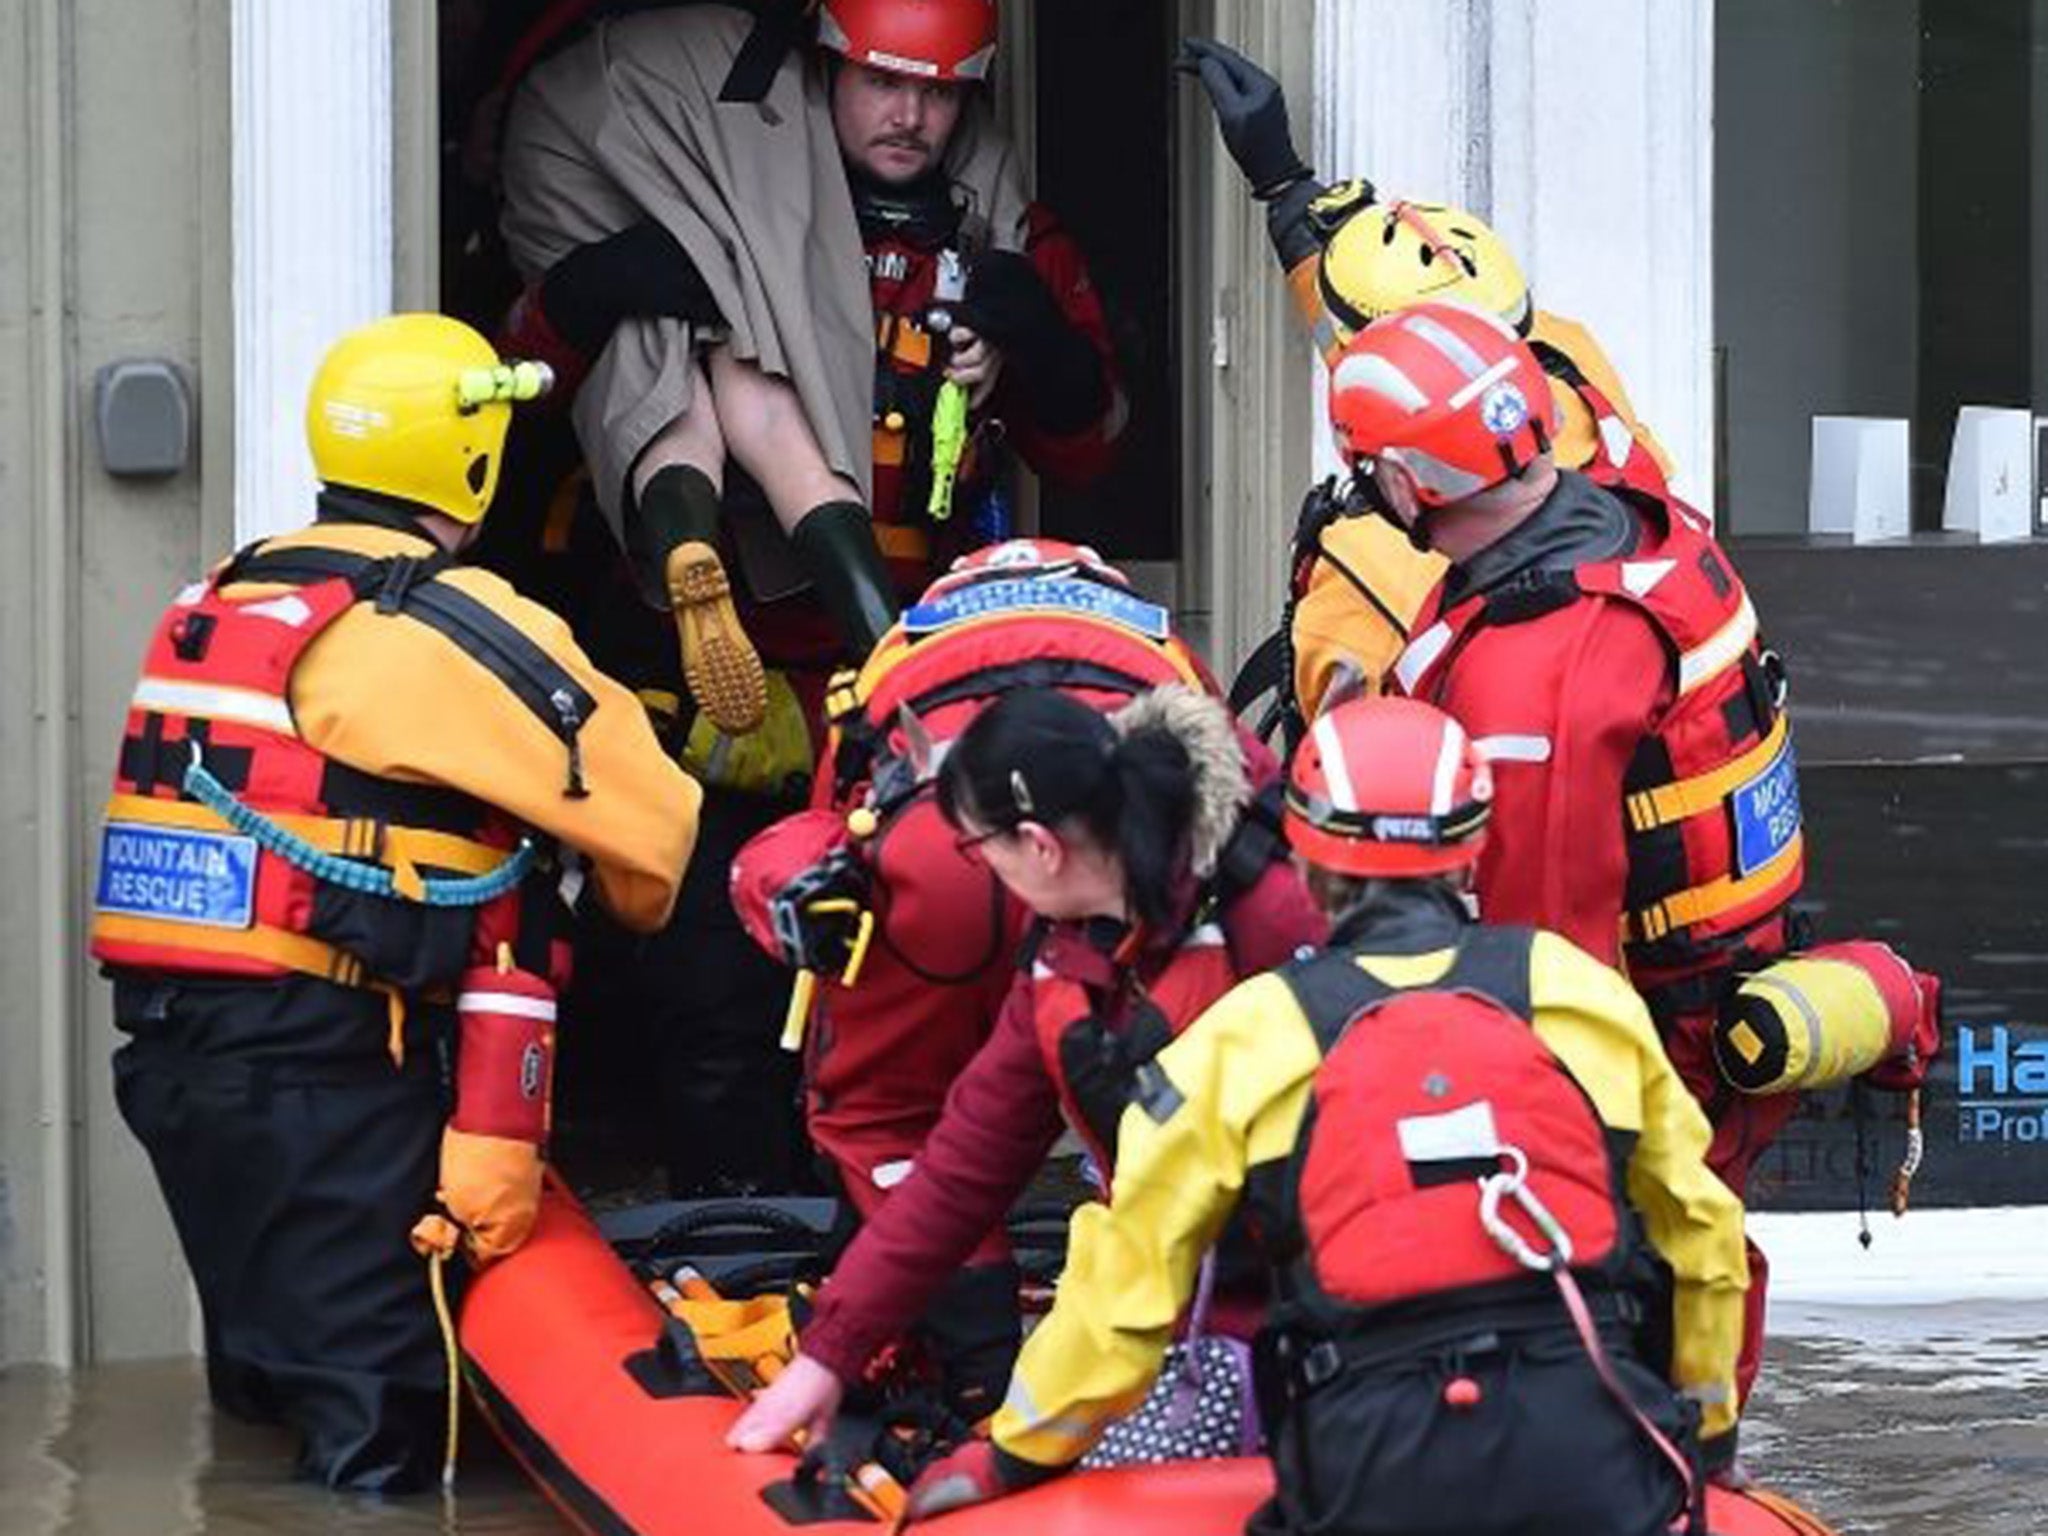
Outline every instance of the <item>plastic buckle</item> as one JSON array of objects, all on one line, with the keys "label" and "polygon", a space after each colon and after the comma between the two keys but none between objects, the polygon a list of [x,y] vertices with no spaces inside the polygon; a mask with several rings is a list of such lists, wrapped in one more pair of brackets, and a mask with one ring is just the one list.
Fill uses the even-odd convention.
[{"label": "plastic buckle", "polygon": [[1325,1340],[1312,1347],[1301,1360],[1300,1375],[1305,1385],[1312,1389],[1319,1388],[1337,1375],[1342,1366],[1341,1352],[1333,1342]]}]

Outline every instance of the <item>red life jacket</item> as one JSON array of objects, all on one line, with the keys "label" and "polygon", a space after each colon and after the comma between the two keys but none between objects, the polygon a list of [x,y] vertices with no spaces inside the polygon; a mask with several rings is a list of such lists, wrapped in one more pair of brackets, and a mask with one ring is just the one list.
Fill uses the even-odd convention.
[{"label": "red life jacket", "polygon": [[[863,852],[875,889],[876,939],[860,985],[852,994],[826,989],[823,1022],[809,1034],[819,1054],[855,1032],[842,1018],[853,1005],[885,1007],[893,1024],[914,1011],[945,1012],[949,996],[937,985],[1011,967],[1023,914],[985,865],[962,854],[937,807],[929,774],[938,756],[990,702],[1016,687],[1054,687],[1102,710],[1116,709],[1152,687],[1176,683],[1215,693],[1215,684],[1195,654],[1171,631],[1166,613],[1123,588],[1080,575],[1055,578],[1020,576],[992,567],[913,604],[854,680],[838,684],[830,701],[831,737],[813,799],[818,806],[873,819]],[[1217,928],[1197,922],[1153,994],[1170,1016],[1185,1022],[1239,978]],[[1118,968],[1084,941],[1062,936],[1043,958],[1063,957],[1106,986]],[[1249,835],[1238,858],[1225,853],[1224,868],[1247,871],[1256,860]],[[1095,1013],[1094,1006],[1078,996],[1060,1024]],[[1090,1121],[1069,1099],[1070,1119],[1079,1127]],[[1046,1060],[1058,1077],[1059,1051],[1048,1047]],[[1271,831],[1269,849],[1285,853],[1276,829]],[[977,887],[988,892],[985,902],[963,894]]]},{"label": "red life jacket", "polygon": [[[1803,879],[1804,850],[1796,765],[1779,662],[1759,644],[1757,616],[1743,585],[1696,515],[1676,501],[1659,502],[1625,491],[1644,529],[1643,543],[1627,558],[1597,562],[1475,595],[1422,626],[1395,669],[1404,692],[1451,708],[1477,737],[1487,735],[1495,709],[1511,707],[1523,684],[1509,667],[1460,675],[1459,654],[1479,629],[1530,620],[1585,597],[1627,603],[1649,618],[1673,657],[1676,696],[1634,755],[1619,812],[1626,818],[1629,871],[1622,944],[1636,979],[1669,968],[1688,968],[1739,949],[1745,939],[1783,918]],[[1598,690],[1604,680],[1588,676],[1573,685]]]},{"label": "red life jacket", "polygon": [[[469,796],[446,789],[380,778],[333,762],[299,738],[290,703],[290,677],[308,647],[367,592],[387,591],[398,606],[431,580],[437,561],[377,560],[336,550],[249,550],[179,596],[156,627],[133,699],[103,829],[90,952],[109,967],[216,977],[274,978],[297,973],[346,986],[390,988],[384,965],[337,940],[357,932],[343,911],[351,894],[393,906],[463,909],[460,933],[432,945],[437,976],[404,976],[404,985],[446,984],[467,962],[477,923],[509,942],[520,933],[517,881],[526,864],[514,822]],[[290,583],[295,569],[305,584],[264,597],[227,598],[222,589],[234,583]],[[428,946],[398,938],[399,964],[416,962]]]},{"label": "red life jacket", "polygon": [[[1630,1251],[1631,1222],[1607,1132],[1585,1093],[1530,1024],[1529,973],[1533,930],[1477,926],[1463,931],[1451,969],[1425,986],[1398,989],[1359,967],[1354,951],[1336,947],[1280,971],[1323,1051],[1294,1151],[1259,1197],[1259,1227],[1281,1269],[1286,1325],[1324,1338],[1356,1329],[1363,1314],[1407,1317],[1417,1310],[1550,1293],[1550,1280],[1518,1263],[1483,1225],[1478,1180],[1511,1167],[1510,1147],[1527,1159],[1526,1188],[1556,1219],[1571,1243],[1570,1267],[1607,1281],[1617,1277]],[[1513,1201],[1502,1201],[1501,1216],[1539,1254],[1554,1244]],[[1392,1315],[1383,1310],[1417,1303],[1424,1307]]]},{"label": "red life jacket", "polygon": [[[911,606],[851,682],[839,682],[827,702],[831,723],[824,771],[817,776],[813,803],[846,813],[865,805],[874,816],[865,856],[880,896],[875,905],[880,949],[901,955],[924,980],[959,982],[1008,960],[1020,928],[1011,903],[984,865],[961,854],[937,806],[930,774],[937,763],[918,761],[925,744],[940,753],[988,703],[1017,687],[1056,687],[1096,707],[1113,710],[1156,685],[1181,683],[1214,691],[1202,664],[1169,627],[1166,612],[1123,589],[1077,576],[1055,580],[1010,577],[993,570],[988,577]],[[993,920],[964,924],[962,890],[975,885],[990,893],[975,909]],[[931,870],[966,865],[941,881]],[[943,910],[932,910],[927,896],[943,901]],[[918,724],[906,727],[906,709]]]}]

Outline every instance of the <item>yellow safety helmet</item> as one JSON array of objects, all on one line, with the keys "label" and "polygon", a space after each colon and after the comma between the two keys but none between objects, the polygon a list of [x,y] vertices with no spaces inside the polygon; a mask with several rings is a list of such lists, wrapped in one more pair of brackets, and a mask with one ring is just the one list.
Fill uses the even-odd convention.
[{"label": "yellow safety helmet", "polygon": [[552,373],[543,363],[504,361],[478,331],[440,313],[412,313],[380,319],[347,334],[329,350],[315,376],[307,404],[307,434],[317,476],[324,483],[378,494],[429,507],[468,525],[481,521],[493,500],[513,403],[538,399],[552,386]]},{"label": "yellow safety helmet", "polygon": [[1311,205],[1310,216],[1328,233],[1316,278],[1323,306],[1343,341],[1383,315],[1429,301],[1457,302],[1492,312],[1524,335],[1533,316],[1529,288],[1517,262],[1491,227],[1470,212],[1444,205],[1412,202],[1377,203],[1355,182],[1333,187]]}]

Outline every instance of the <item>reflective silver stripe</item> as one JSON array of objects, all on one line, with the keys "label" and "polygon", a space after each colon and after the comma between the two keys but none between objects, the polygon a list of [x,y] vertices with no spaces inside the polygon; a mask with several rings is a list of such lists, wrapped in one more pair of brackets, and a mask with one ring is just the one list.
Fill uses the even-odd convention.
[{"label": "reflective silver stripe", "polygon": [[1021,1373],[1013,1372],[1003,1407],[1023,1421],[1025,1432],[1036,1433],[1049,1432],[1074,1441],[1083,1441],[1093,1437],[1098,1426],[1098,1418],[1083,1411],[1048,1416],[1040,1409],[1031,1395]]},{"label": "reflective silver stripe", "polygon": [[1403,691],[1411,694],[1420,679],[1436,661],[1451,642],[1452,633],[1446,622],[1439,620],[1409,643],[1397,661],[1394,673]]},{"label": "reflective silver stripe", "polygon": [[1461,409],[1485,389],[1514,370],[1519,360],[1517,356],[1511,355],[1501,359],[1479,376],[1471,380],[1451,396],[1448,405],[1453,410]]},{"label": "reflective silver stripe", "polygon": [[1445,716],[1438,757],[1433,774],[1431,815],[1443,817],[1451,808],[1451,798],[1456,770],[1462,755],[1465,733],[1456,721]]},{"label": "reflective silver stripe", "polygon": [[1357,812],[1361,809],[1336,730],[1332,715],[1320,716],[1312,729],[1329,789],[1332,804],[1340,811]]},{"label": "reflective silver stripe", "polygon": [[286,700],[280,696],[249,689],[173,681],[146,676],[137,684],[132,701],[136,709],[182,714],[254,725],[296,736],[296,727]]},{"label": "reflective silver stripe", "polygon": [[1619,568],[1623,589],[1639,598],[1646,596],[1676,567],[1676,561],[1671,559],[1624,561]]},{"label": "reflective silver stripe", "polygon": [[287,594],[281,597],[248,605],[243,611],[246,615],[269,618],[293,627],[301,627],[313,617],[313,610],[303,599],[294,594]]},{"label": "reflective silver stripe", "polygon": [[1427,394],[1392,362],[1375,354],[1354,354],[1341,358],[1332,381],[1332,391],[1363,390],[1385,397],[1410,414],[1416,414],[1426,409],[1430,403]]},{"label": "reflective silver stripe", "polygon": [[1475,747],[1488,762],[1519,762],[1538,763],[1547,762],[1552,754],[1552,741],[1548,736],[1533,734],[1497,734],[1475,739]]},{"label": "reflective silver stripe", "polygon": [[1775,993],[1790,1003],[1798,1014],[1805,1028],[1808,1050],[1807,1065],[1810,1072],[1821,1060],[1821,1021],[1814,1007],[1802,990],[1766,971],[1753,976],[1744,984],[1746,989],[1758,988]]},{"label": "reflective silver stripe", "polygon": [[552,1000],[545,1000],[518,993],[473,991],[460,993],[457,1000],[458,1012],[487,1012],[513,1017],[554,1021],[557,1017],[557,1004]]},{"label": "reflective silver stripe", "polygon": [[1598,419],[1598,432],[1605,452],[1610,463],[1617,468],[1625,467],[1635,442],[1634,436],[1627,425],[1615,415],[1605,415]]},{"label": "reflective silver stripe", "polygon": [[1460,337],[1428,316],[1411,312],[1402,317],[1402,326],[1431,345],[1448,359],[1469,382],[1487,371],[1482,357]]},{"label": "reflective silver stripe", "polygon": [[1682,696],[1713,678],[1744,655],[1757,635],[1757,620],[1753,605],[1745,591],[1738,611],[1715,635],[1698,647],[1680,657],[1678,691]]}]

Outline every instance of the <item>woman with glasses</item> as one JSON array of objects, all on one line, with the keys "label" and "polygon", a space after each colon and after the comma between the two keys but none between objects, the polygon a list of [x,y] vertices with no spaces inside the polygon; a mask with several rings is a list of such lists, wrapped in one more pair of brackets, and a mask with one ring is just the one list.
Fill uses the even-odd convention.
[{"label": "woman with glasses", "polygon": [[1323,921],[1289,864],[1278,826],[1277,768],[1266,750],[1242,736],[1221,700],[1188,687],[1161,687],[1108,715],[1053,690],[1017,690],[988,707],[959,738],[939,769],[938,803],[964,851],[981,860],[1037,917],[996,1030],[958,1081],[912,1172],[846,1250],[801,1337],[802,1353],[737,1423],[728,1440],[739,1450],[771,1450],[801,1428],[816,1438],[828,1428],[845,1388],[920,1312],[982,1235],[1004,1218],[1067,1126],[1079,1133],[1104,1188],[1114,1160],[1117,1120],[1153,1090],[1152,1056],[1239,979],[1268,970],[1323,937]]}]

